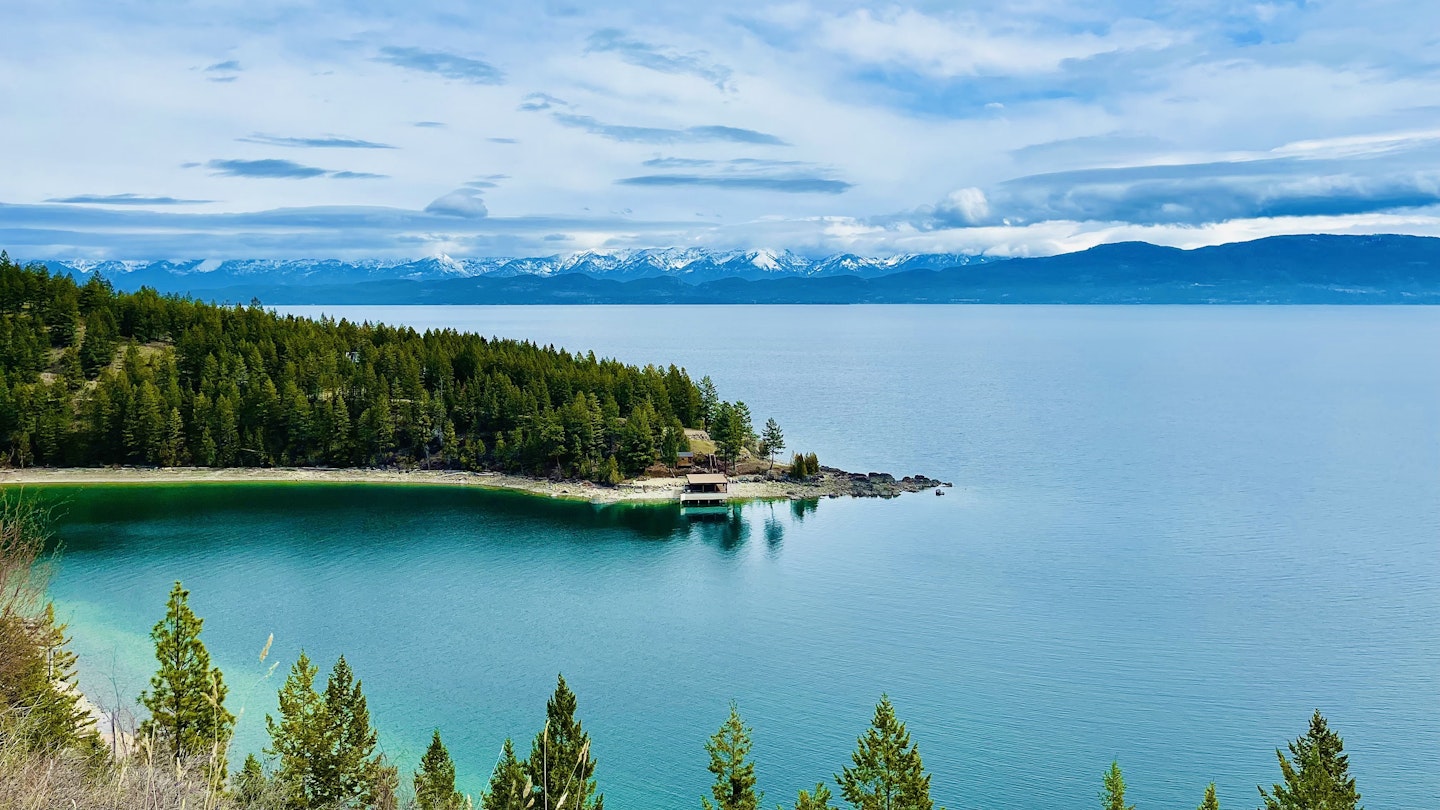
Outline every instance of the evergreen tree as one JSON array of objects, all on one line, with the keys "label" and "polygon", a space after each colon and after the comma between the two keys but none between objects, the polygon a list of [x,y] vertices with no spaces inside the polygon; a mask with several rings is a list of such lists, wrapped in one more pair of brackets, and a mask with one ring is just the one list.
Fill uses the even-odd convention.
[{"label": "evergreen tree", "polygon": [[1197,810],[1220,810],[1214,783],[1210,783],[1207,787],[1202,803]]},{"label": "evergreen tree", "polygon": [[834,806],[829,803],[832,795],[826,784],[818,783],[813,792],[801,790],[798,795],[794,810],[835,810]]},{"label": "evergreen tree", "polygon": [[422,758],[413,780],[417,810],[459,810],[463,805],[463,797],[455,790],[455,766],[442,741],[437,729],[433,734],[432,741]]},{"label": "evergreen tree", "polygon": [[342,805],[368,802],[373,804],[377,791],[383,793],[384,782],[388,777],[383,760],[375,754],[379,736],[370,724],[367,702],[362,692],[360,681],[356,680],[345,658],[341,655],[332,670],[324,696],[324,711],[325,725],[332,735],[333,746],[327,753],[331,756],[327,769],[333,781],[333,800]]},{"label": "evergreen tree", "polygon": [[783,451],[786,447],[782,430],[774,418],[768,418],[765,424],[761,438],[762,447],[770,462],[770,468],[774,470],[774,457],[776,453]]},{"label": "evergreen tree", "polygon": [[705,810],[758,810],[761,797],[755,792],[756,780],[753,763],[748,758],[752,746],[751,729],[745,725],[739,715],[736,704],[732,701],[728,718],[708,741],[705,746],[710,758],[708,769],[716,777],[711,789],[714,800],[701,798]]},{"label": "evergreen tree", "polygon": [[720,402],[716,386],[707,374],[700,381],[698,387],[700,402],[700,416],[707,428],[712,427],[717,413]]},{"label": "evergreen tree", "polygon": [[535,798],[533,794],[532,784],[526,774],[526,766],[516,758],[512,741],[507,738],[504,744],[501,757],[492,774],[488,789],[482,801],[482,810],[531,810],[534,806]]},{"label": "evergreen tree", "polygon": [[846,767],[836,778],[844,798],[856,810],[931,810],[933,802],[930,796],[930,775],[926,774],[917,746],[912,744],[904,723],[899,721],[887,696],[882,696],[869,729],[858,741],[857,749],[852,755],[853,767]]},{"label": "evergreen tree", "polygon": [[268,786],[268,782],[259,761],[253,753],[246,757],[241,769],[234,776],[232,782],[232,792],[237,803],[243,808],[258,807],[265,800]]},{"label": "evergreen tree", "polygon": [[1103,788],[1100,794],[1103,810],[1134,810],[1134,805],[1125,805],[1125,794],[1126,786],[1117,761],[1112,761],[1112,764],[1103,777]]},{"label": "evergreen tree", "polygon": [[224,779],[226,768],[225,758],[235,719],[225,708],[224,701],[227,692],[220,669],[212,667],[208,651],[199,637],[203,623],[188,606],[188,591],[177,581],[171,590],[165,617],[151,629],[159,670],[150,680],[151,690],[142,693],[140,701],[151,714],[137,729],[141,738],[151,740],[177,761],[200,760],[209,776],[218,782]]},{"label": "evergreen tree", "polygon": [[399,775],[375,751],[378,736],[370,723],[367,705],[359,683],[343,656],[337,660],[323,694],[316,693],[313,682],[318,670],[302,652],[279,694],[280,721],[266,717],[272,745],[266,751],[280,758],[277,780],[287,796],[287,806],[295,808],[325,807],[350,808],[393,804]]},{"label": "evergreen tree", "polygon": [[329,794],[320,785],[323,759],[329,744],[322,700],[313,685],[318,669],[302,650],[278,694],[279,722],[267,715],[266,723],[271,742],[265,753],[280,758],[276,779],[286,796],[288,807],[297,808],[309,807],[322,793]]},{"label": "evergreen tree", "polygon": [[1362,810],[1355,780],[1348,772],[1348,757],[1343,751],[1343,739],[1329,728],[1325,719],[1317,709],[1313,714],[1308,732],[1288,745],[1292,760],[1277,748],[1276,754],[1285,784],[1274,784],[1271,793],[1259,788],[1266,810]]},{"label": "evergreen tree", "polygon": [[597,795],[594,777],[595,762],[589,755],[590,740],[576,716],[577,698],[560,675],[554,694],[546,706],[547,721],[543,729],[535,738],[526,765],[527,776],[539,792],[534,806],[540,810],[603,810],[603,795]]}]

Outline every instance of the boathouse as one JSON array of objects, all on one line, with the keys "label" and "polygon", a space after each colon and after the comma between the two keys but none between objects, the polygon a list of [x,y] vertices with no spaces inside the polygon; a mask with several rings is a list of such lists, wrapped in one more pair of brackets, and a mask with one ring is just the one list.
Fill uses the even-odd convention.
[{"label": "boathouse", "polygon": [[686,485],[680,496],[680,504],[685,505],[717,505],[726,503],[728,499],[728,477],[722,473],[693,473],[686,476]]}]

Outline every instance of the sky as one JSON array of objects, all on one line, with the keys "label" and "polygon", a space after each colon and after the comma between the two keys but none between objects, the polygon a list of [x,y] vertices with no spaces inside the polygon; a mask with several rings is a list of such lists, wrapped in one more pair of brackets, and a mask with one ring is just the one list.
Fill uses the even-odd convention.
[{"label": "sky", "polygon": [[1289,233],[1440,233],[1440,5],[1409,0],[1239,2],[1194,0],[1021,0],[932,3],[615,2],[426,0],[346,2],[51,0],[6,6],[0,60],[0,246],[23,258],[327,258],[551,255],[598,249],[697,247],[879,255],[937,252],[1015,256],[1046,255],[1131,239],[1186,248]]}]

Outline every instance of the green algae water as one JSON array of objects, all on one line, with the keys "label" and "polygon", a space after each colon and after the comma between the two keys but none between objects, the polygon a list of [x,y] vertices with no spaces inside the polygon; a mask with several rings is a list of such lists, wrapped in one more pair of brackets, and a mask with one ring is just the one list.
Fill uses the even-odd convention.
[{"label": "green algae water", "polygon": [[[301,647],[325,667],[343,652],[362,679],[385,751],[410,768],[439,727],[469,792],[481,788],[507,735],[527,752],[558,671],[576,689],[609,807],[628,810],[696,807],[709,782],[703,745],[735,699],[754,730],[758,775],[769,807],[839,771],[883,691],[889,693],[933,772],[936,802],[951,808],[1090,808],[1110,759],[1119,758],[1137,807],[1194,807],[1212,779],[1224,806],[1254,806],[1256,785],[1276,781],[1274,749],[1300,733],[1317,707],[1344,736],[1367,807],[1427,808],[1440,790],[1440,438],[1440,310],[1414,308],[586,307],[324,308],[332,314],[520,337],[647,362],[681,362],[784,426],[792,447],[848,469],[928,474],[956,482],[944,496],[744,504],[730,520],[691,522],[671,507],[607,507],[454,487],[318,484],[49,487],[42,496],[59,505],[64,556],[52,588],[82,658],[82,687],[102,702],[132,702],[153,667],[147,636],[175,579],[184,580],[240,717],[237,746],[258,751],[276,690]],[[677,325],[724,320],[724,340],[677,340]]]}]

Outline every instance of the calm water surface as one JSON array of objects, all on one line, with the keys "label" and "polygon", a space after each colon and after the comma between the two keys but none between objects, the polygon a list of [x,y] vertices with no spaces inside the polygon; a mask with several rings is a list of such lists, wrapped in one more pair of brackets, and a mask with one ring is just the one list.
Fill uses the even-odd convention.
[{"label": "calm water surface", "polygon": [[[959,808],[1091,808],[1105,766],[1118,756],[1138,807],[1194,807],[1212,779],[1225,806],[1255,806],[1255,785],[1276,779],[1273,749],[1303,731],[1311,709],[1321,708],[1345,736],[1368,808],[1440,808],[1440,395],[1440,308],[939,307],[326,307],[293,311],[465,329],[618,356],[630,362],[682,363],[785,427],[791,446],[847,469],[926,473],[956,482],[946,496],[749,506],[731,523],[687,524],[667,509],[606,508],[511,495],[425,488],[276,485],[64,488],[49,495],[65,501],[65,556],[53,590],[73,628],[87,692],[136,694],[152,668],[146,638],[173,579],[184,579],[242,716],[238,744],[258,750],[279,681],[300,647],[326,664],[343,651],[362,679],[386,750],[410,767],[439,726],[471,791],[482,785],[507,735],[527,751],[557,670],[576,688],[609,806],[623,810],[696,807],[709,781],[703,744],[735,698],[754,729],[760,781],[771,805],[839,771],[881,692],[889,692],[933,771],[937,801]],[[255,657],[273,632],[271,660]]]}]

